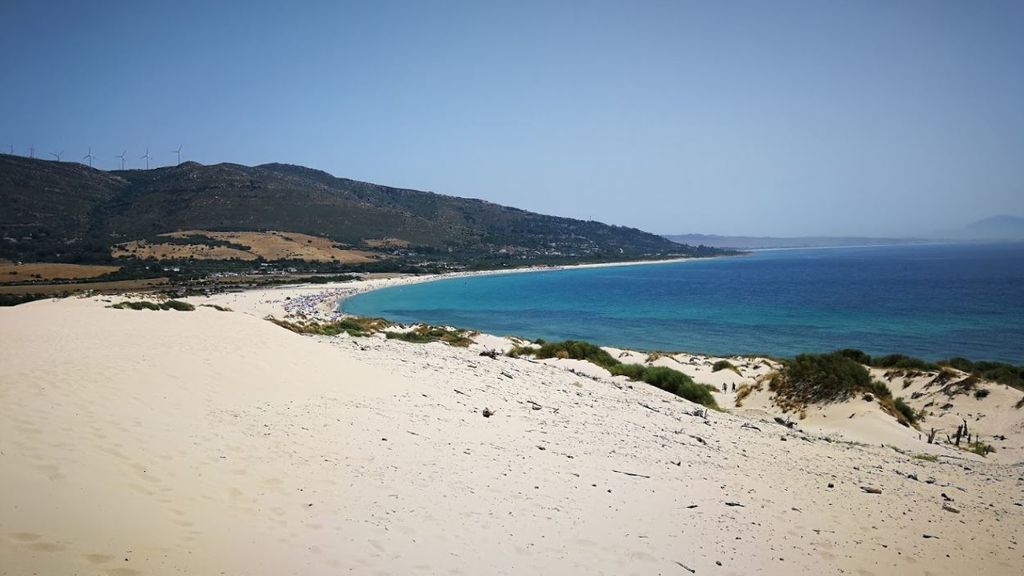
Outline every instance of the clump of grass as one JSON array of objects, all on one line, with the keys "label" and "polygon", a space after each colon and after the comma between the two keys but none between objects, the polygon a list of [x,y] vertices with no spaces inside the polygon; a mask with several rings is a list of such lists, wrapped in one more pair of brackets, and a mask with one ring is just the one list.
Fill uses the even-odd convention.
[{"label": "clump of grass", "polygon": [[347,317],[336,321],[329,325],[328,331],[332,331],[338,334],[342,332],[348,333],[351,336],[367,336],[385,329],[391,325],[389,321],[379,318]]},{"label": "clump of grass", "polygon": [[867,390],[869,391],[877,397],[883,399],[892,397],[891,391],[885,383],[878,381],[872,381],[867,385]]},{"label": "clump of grass", "polygon": [[621,375],[635,381],[641,381],[686,399],[716,410],[720,409],[711,393],[712,387],[697,384],[688,376],[672,368],[634,364],[624,364],[599,346],[583,341],[567,340],[560,342],[544,342],[533,352],[537,358],[555,358],[585,360],[608,370],[613,375]]},{"label": "clump of grass", "polygon": [[994,447],[988,444],[984,443],[980,441],[976,441],[967,445],[967,450],[983,457],[987,457],[987,455],[996,451]]},{"label": "clump of grass", "polygon": [[109,308],[118,309],[147,310],[159,311],[160,309],[159,305],[153,302],[147,301],[126,301],[109,306]]},{"label": "clump of grass", "polygon": [[918,454],[912,457],[915,459],[931,462],[938,462],[938,456],[933,454]]},{"label": "clump of grass", "polygon": [[735,398],[735,407],[742,407],[742,403],[755,389],[755,387],[749,384],[742,384],[737,390]]},{"label": "clump of grass", "polygon": [[539,350],[536,346],[522,345],[514,345],[506,354],[507,357],[517,358],[521,356],[535,356]]},{"label": "clump of grass", "polygon": [[460,347],[467,347],[474,342],[467,334],[465,330],[423,325],[421,325],[408,332],[402,332],[386,331],[385,334],[388,339],[393,339],[416,343],[426,343],[439,341],[448,343],[450,345]]},{"label": "clump of grass", "polygon": [[555,358],[585,360],[604,368],[609,369],[622,363],[611,356],[608,352],[596,345],[583,341],[567,340],[561,342],[543,343],[535,354],[537,358]]},{"label": "clump of grass", "polygon": [[738,375],[742,375],[737,367],[727,360],[719,360],[714,363],[712,367],[712,372],[718,372],[722,370],[730,370]]},{"label": "clump of grass", "polygon": [[151,310],[158,311],[163,310],[192,311],[196,308],[190,303],[175,300],[168,300],[160,302],[156,302],[145,300],[140,301],[125,301],[108,307],[110,308],[119,309],[146,310]]},{"label": "clump of grass", "polygon": [[297,333],[330,336],[335,336],[346,333],[352,336],[363,337],[382,330],[390,326],[388,321],[378,318],[368,318],[350,317],[327,323],[312,322],[298,323],[272,318],[268,318],[271,322]]},{"label": "clump of grass", "polygon": [[720,409],[711,392],[712,387],[695,383],[689,376],[670,368],[658,366],[646,366],[638,364],[620,364],[613,366],[609,369],[613,375],[623,375],[633,380],[642,381],[678,396],[716,410]]},{"label": "clump of grass", "polygon": [[218,311],[225,312],[232,312],[231,308],[223,306],[216,304],[201,304],[200,307],[205,307],[212,308]]},{"label": "clump of grass", "polygon": [[898,397],[892,400],[892,407],[898,415],[897,418],[903,425],[914,425],[918,422],[919,414],[900,397]]}]

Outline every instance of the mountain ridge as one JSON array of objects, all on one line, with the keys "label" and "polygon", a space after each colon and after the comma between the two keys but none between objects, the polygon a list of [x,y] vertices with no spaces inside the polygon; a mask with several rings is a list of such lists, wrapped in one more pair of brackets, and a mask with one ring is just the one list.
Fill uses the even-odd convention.
[{"label": "mountain ridge", "polygon": [[540,214],[489,202],[342,178],[314,168],[277,163],[248,166],[230,163],[204,165],[194,162],[148,170],[100,171],[81,164],[0,155],[0,200],[7,209],[0,216],[0,258],[22,261],[108,262],[113,246],[132,241],[158,241],[161,234],[186,230],[239,231],[288,231],[326,238],[344,247],[373,250],[375,240],[396,239],[409,248],[389,251],[387,258],[434,260],[479,266],[575,261],[599,261],[721,254],[720,250],[679,245],[653,234],[632,228]]}]

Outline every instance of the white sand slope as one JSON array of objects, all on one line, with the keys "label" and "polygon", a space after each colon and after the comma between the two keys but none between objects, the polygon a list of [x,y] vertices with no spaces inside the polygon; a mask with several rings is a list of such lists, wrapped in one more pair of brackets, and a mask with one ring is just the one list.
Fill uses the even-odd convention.
[{"label": "white sand slope", "polygon": [[[0,535],[0,574],[438,574],[1017,574],[1023,564],[1024,500],[1021,466],[952,458],[930,463],[886,448],[830,442],[771,423],[722,413],[695,417],[695,405],[644,385],[573,374],[558,367],[519,359],[479,357],[479,351],[367,338],[298,336],[259,318],[274,298],[265,292],[215,297],[236,312],[200,308],[193,312],[112,310],[96,299],[41,301],[0,311]],[[881,494],[866,494],[861,486],[880,487]]]}]

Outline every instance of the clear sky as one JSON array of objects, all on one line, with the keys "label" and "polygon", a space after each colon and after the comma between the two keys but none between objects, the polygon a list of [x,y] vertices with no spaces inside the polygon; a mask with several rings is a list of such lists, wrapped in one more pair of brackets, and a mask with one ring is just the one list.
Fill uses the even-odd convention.
[{"label": "clear sky", "polygon": [[275,2],[3,0],[0,4],[0,146],[25,155],[33,144],[38,157],[64,150],[64,159],[81,159],[91,145],[98,168],[117,168],[116,155],[127,149],[130,167],[140,168],[147,145],[157,165],[173,164],[179,144],[187,160],[252,164],[277,161],[306,165],[351,178],[489,200],[540,212],[634,226],[658,233],[912,235],[950,228],[999,212],[1024,216],[1024,1],[757,1],[743,2],[455,1]]}]

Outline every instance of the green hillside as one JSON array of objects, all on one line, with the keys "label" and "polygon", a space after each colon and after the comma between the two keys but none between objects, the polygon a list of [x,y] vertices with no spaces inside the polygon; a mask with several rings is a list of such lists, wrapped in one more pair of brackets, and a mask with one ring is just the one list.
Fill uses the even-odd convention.
[{"label": "green hillside", "polygon": [[233,164],[201,165],[193,162],[152,170],[102,171],[83,166],[0,154],[0,258],[18,261],[109,262],[113,245],[135,240],[160,241],[158,234],[183,230],[235,231],[289,231],[324,237],[347,247],[379,250],[373,239],[400,239],[402,249],[387,251],[388,260],[407,263],[430,260],[480,266],[550,262],[602,261],[720,253],[713,249],[684,246],[636,229],[542,215],[483,201],[384,186],[334,177],[324,172],[298,166],[273,164],[250,167]]}]

